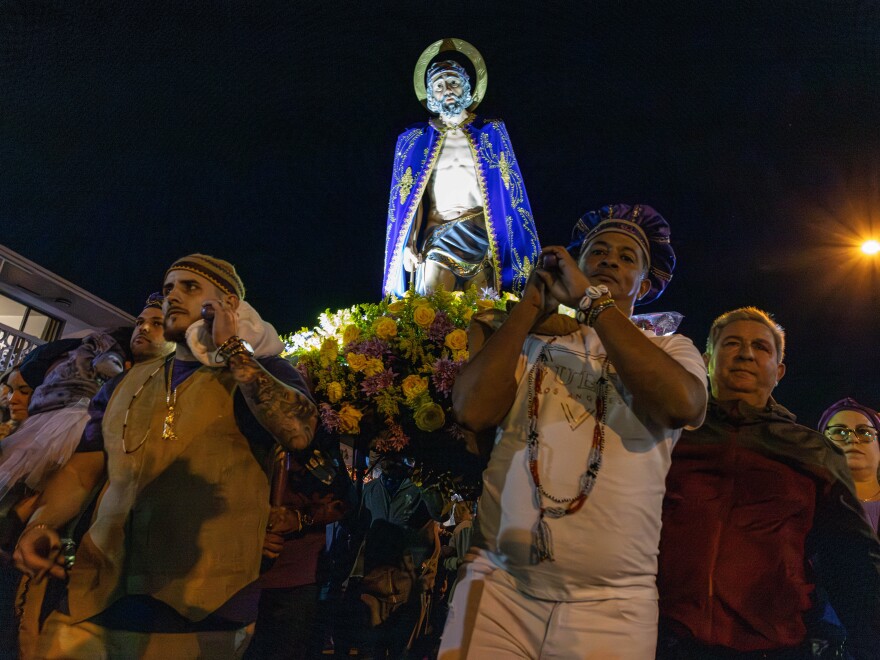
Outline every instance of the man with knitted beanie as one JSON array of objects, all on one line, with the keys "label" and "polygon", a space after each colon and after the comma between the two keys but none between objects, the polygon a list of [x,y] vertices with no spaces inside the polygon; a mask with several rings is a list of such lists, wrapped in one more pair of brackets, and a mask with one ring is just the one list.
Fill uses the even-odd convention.
[{"label": "man with knitted beanie", "polygon": [[[42,658],[234,658],[242,652],[247,620],[238,611],[235,595],[257,577],[269,506],[268,483],[260,464],[276,443],[293,452],[309,448],[316,425],[316,409],[299,374],[279,356],[280,343],[271,343],[271,326],[266,325],[257,355],[241,335],[239,311],[246,291],[233,265],[204,254],[192,254],[173,262],[164,277],[164,336],[177,346],[174,354],[135,365],[117,384],[103,411],[99,428],[89,426],[75,456],[46,489],[39,506],[19,540],[16,557],[22,569],[32,575],[44,573],[69,581],[69,603],[47,619],[36,656]],[[76,514],[104,473],[108,477],[91,524],[82,540],[70,571],[57,562],[60,546],[57,530]],[[188,330],[196,325],[206,328],[197,358]]]}]

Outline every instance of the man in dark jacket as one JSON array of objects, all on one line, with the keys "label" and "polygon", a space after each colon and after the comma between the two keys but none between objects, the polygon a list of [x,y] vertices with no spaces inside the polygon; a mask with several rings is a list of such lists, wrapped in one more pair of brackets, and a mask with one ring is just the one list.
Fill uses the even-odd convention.
[{"label": "man in dark jacket", "polygon": [[818,433],[795,423],[795,417],[770,396],[784,373],[784,332],[766,313],[754,308],[742,308],[722,315],[713,323],[704,357],[708,367],[712,393],[704,426],[695,431],[685,431],[675,448],[664,501],[659,576],[661,628],[658,659],[757,657],[790,659],[820,657],[819,648],[831,641],[821,630],[821,619],[839,619],[847,633],[846,649],[856,658],[880,658],[880,546],[862,515],[842,453]]}]

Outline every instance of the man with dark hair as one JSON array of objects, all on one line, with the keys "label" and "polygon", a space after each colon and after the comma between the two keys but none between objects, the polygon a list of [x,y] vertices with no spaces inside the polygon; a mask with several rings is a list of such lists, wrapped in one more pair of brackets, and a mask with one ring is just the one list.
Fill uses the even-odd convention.
[{"label": "man with dark hair", "polygon": [[[731,658],[795,659],[821,657],[847,657],[839,647],[842,633],[825,606],[829,601],[847,632],[847,651],[857,659],[880,658],[880,545],[862,514],[842,452],[817,431],[796,424],[794,416],[771,397],[784,372],[785,335],[781,327],[764,311],[748,306],[723,314],[712,325],[704,356],[709,374],[711,393],[706,419],[701,429],[684,432],[674,450],[664,503],[659,572],[661,631],[657,657],[666,660],[724,660]],[[813,655],[824,647],[827,654]]]},{"label": "man with dark hair", "polygon": [[[174,344],[166,341],[163,335],[164,326],[162,308],[163,297],[157,292],[148,297],[141,312],[137,316],[134,329],[130,332],[125,328],[119,328],[112,333],[120,345],[119,357],[124,360],[126,369],[137,364],[170,354],[174,349]],[[30,658],[34,655],[42,622],[65,592],[64,586],[57,582],[49,584],[26,580],[22,597],[24,601],[20,614],[18,647],[23,658]],[[99,422],[118,379],[124,376],[124,371],[110,380],[112,384],[99,390],[90,400],[87,419],[92,419],[92,429],[99,428]],[[79,542],[83,532],[82,524],[84,520],[77,520],[67,527],[65,537],[73,537],[75,542]],[[93,510],[94,497],[81,518],[87,520]],[[25,520],[32,514],[33,505],[24,512]],[[85,431],[76,426],[77,439]],[[124,351],[122,344],[128,338],[128,351]]]},{"label": "man with dark hair", "polygon": [[161,293],[157,292],[150,295],[145,302],[143,309],[137,317],[130,341],[130,347],[135,364],[159,357],[167,355],[174,351],[174,344],[164,338],[164,314],[162,309],[164,298]]},{"label": "man with dark hair", "polygon": [[[116,383],[98,427],[92,423],[75,456],[47,487],[37,510],[19,540],[16,556],[23,570],[33,575],[47,571],[59,579],[69,578],[68,608],[50,615],[40,639],[39,658],[95,658],[118,657],[162,658],[230,657],[241,651],[246,621],[234,619],[234,595],[257,577],[269,505],[268,483],[260,462],[277,443],[294,452],[310,446],[316,425],[316,409],[300,376],[288,362],[273,354],[256,355],[240,335],[239,311],[246,293],[241,280],[231,263],[206,255],[193,253],[174,262],[164,277],[164,337],[176,344],[176,353],[136,365]],[[60,549],[57,529],[75,516],[106,469],[107,479],[91,524],[78,549],[74,566],[69,572],[55,561]],[[195,325],[206,328],[212,357],[209,365],[197,359],[187,331]]]},{"label": "man with dark hair", "polygon": [[[440,658],[541,657],[580,657],[642,660],[653,657],[656,641],[656,560],[663,489],[672,447],[684,426],[699,426],[705,410],[705,370],[693,342],[679,335],[658,336],[651,330],[640,330],[631,319],[634,304],[657,299],[669,281],[675,261],[666,220],[650,206],[617,204],[586,214],[575,228],[577,262],[563,247],[547,247],[520,301],[501,323],[471,325],[471,358],[454,382],[453,405],[458,421],[473,432],[498,427],[481,494],[474,551],[461,570],[442,639]],[[577,320],[551,313],[561,303],[577,309]]]}]

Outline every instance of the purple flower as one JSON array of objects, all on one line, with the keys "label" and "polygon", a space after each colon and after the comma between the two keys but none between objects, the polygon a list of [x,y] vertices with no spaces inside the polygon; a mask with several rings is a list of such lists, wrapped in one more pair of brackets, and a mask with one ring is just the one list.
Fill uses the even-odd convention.
[{"label": "purple flower", "polygon": [[428,331],[429,338],[433,341],[442,343],[448,333],[455,329],[454,324],[449,320],[448,315],[444,312],[441,311],[436,313],[435,318]]},{"label": "purple flower", "polygon": [[381,359],[385,355],[391,352],[386,341],[374,338],[372,339],[352,342],[345,347],[345,352],[352,352],[362,354],[368,357]]},{"label": "purple flower", "polygon": [[328,432],[335,432],[339,430],[340,422],[340,418],[338,412],[333,409],[328,403],[321,403],[319,407],[320,409],[320,415],[322,424]]},{"label": "purple flower", "polygon": [[453,361],[447,358],[441,358],[436,361],[433,366],[434,372],[432,376],[432,381],[436,389],[441,393],[448,396],[451,393],[454,382],[461,368],[463,361]]},{"label": "purple flower", "polygon": [[394,378],[396,374],[389,368],[384,371],[374,376],[365,378],[361,385],[361,390],[368,396],[372,397],[379,393],[379,392],[392,386]]}]

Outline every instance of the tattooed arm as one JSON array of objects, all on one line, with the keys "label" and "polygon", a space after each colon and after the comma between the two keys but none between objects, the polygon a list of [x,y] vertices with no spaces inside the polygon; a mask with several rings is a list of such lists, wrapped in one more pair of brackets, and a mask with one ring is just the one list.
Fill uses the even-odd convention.
[{"label": "tattooed arm", "polygon": [[284,384],[265,369],[255,358],[244,353],[231,356],[228,364],[234,378],[237,382],[247,404],[259,423],[287,450],[301,450],[307,448],[312,441],[317,423],[317,408],[307,396],[291,386]]},{"label": "tattooed arm", "polygon": [[[256,359],[248,353],[236,353],[229,357],[227,364],[242,393],[246,403],[256,419],[284,448],[293,451],[305,449],[311,444],[317,425],[317,408],[309,397],[294,387],[286,384],[274,376]],[[219,348],[231,339],[238,339],[238,317],[236,312],[241,302],[237,296],[231,294],[222,299],[208,298],[202,302],[202,316],[210,328],[214,345]],[[178,343],[178,358],[187,348]]]}]

